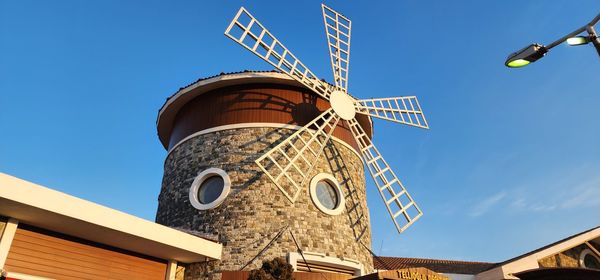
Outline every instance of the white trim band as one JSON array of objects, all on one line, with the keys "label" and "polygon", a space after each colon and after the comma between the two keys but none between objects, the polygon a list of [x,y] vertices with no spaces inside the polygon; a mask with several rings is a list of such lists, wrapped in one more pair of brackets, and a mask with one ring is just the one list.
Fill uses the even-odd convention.
[{"label": "white trim band", "polygon": [[[302,128],[302,126],[288,124],[274,123],[243,123],[239,124],[224,125],[202,130],[194,133],[184,138],[178,142],[171,148],[168,151],[166,158],[180,145],[187,141],[200,135],[221,131],[234,129],[253,128],[281,128],[293,130],[298,130]],[[357,155],[361,161],[363,160],[361,155],[352,146],[340,139],[332,135],[331,139],[335,141],[349,149]]]},{"label": "white trim band", "polygon": [[19,221],[13,218],[9,218],[5,225],[3,232],[1,232],[0,241],[0,269],[4,268],[5,263],[13,240],[18,226]]},{"label": "white trim band", "polygon": [[10,278],[25,280],[55,280],[57,279],[30,275],[28,274],[13,272],[7,272],[7,277]]}]

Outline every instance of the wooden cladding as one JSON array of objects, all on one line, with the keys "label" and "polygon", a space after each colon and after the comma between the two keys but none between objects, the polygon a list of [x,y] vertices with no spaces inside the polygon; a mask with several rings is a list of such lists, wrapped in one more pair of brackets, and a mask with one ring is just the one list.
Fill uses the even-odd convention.
[{"label": "wooden cladding", "polygon": [[[251,123],[273,123],[303,126],[312,120],[322,112],[330,107],[329,102],[317,96],[309,90],[291,86],[271,84],[244,84],[246,85],[233,86],[221,88],[202,94],[190,101],[181,108],[175,117],[168,145],[169,149],[186,137],[198,131],[224,125]],[[357,145],[345,121],[340,123],[332,135],[356,148]],[[371,128],[368,117],[357,114],[357,119],[370,136]]]},{"label": "wooden cladding", "polygon": [[4,269],[10,272],[15,272],[34,276],[58,279],[157,279],[164,280],[167,266],[165,262],[114,249],[80,240],[59,235],[32,228],[22,228],[20,224],[12,243]]}]

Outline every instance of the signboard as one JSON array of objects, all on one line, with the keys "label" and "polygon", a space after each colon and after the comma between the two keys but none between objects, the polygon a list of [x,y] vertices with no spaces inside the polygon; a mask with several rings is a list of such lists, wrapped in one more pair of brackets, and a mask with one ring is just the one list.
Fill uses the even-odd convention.
[{"label": "signboard", "polygon": [[[392,279],[415,280],[452,280],[447,276],[440,274],[428,269],[419,267],[420,268],[411,268],[395,270],[385,271],[381,271],[375,274],[379,277],[372,277],[368,279]],[[373,274],[368,276],[374,276]]]},{"label": "signboard", "polygon": [[[416,268],[417,269],[404,269],[395,271],[398,273],[400,279],[413,280],[450,280],[450,278],[446,276],[436,273],[430,270],[428,270]],[[424,270],[426,271],[421,271]]]}]

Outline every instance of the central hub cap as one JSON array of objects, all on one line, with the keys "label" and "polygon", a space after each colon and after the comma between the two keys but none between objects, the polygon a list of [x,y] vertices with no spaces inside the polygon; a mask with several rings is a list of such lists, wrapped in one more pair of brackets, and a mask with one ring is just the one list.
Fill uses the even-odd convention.
[{"label": "central hub cap", "polygon": [[330,103],[333,110],[337,114],[344,120],[350,120],[354,118],[355,114],[355,107],[354,100],[351,96],[344,92],[339,90],[335,90],[330,96]]}]

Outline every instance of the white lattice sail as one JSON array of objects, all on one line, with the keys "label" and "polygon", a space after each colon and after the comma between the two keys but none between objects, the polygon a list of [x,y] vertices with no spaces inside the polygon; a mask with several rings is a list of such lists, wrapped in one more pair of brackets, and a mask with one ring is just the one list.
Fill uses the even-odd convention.
[{"label": "white lattice sail", "polygon": [[319,116],[263,155],[256,160],[257,164],[263,171],[276,185],[291,202],[294,203],[302,189],[304,183],[314,167],[317,163],[324,149],[340,119],[333,111],[332,109],[328,109]]},{"label": "white lattice sail", "polygon": [[226,30],[225,35],[244,47],[270,64],[328,100],[330,93],[327,84],[321,81],[298,59],[257,20],[242,6]]},{"label": "white lattice sail", "polygon": [[[351,131],[360,149],[360,153],[377,187],[379,193],[398,231],[402,232],[422,216],[422,212],[355,118],[355,113],[360,113],[368,116],[422,128],[429,128],[416,96],[365,99],[357,100],[348,94],[348,79],[350,52],[351,22],[347,17],[322,4],[323,17],[335,86],[331,85],[320,80],[295,56],[242,6],[226,30],[225,35],[281,71],[310,89],[330,103],[331,108],[323,112],[319,116],[257,159],[256,163],[260,168],[291,202],[295,202],[332,136],[333,132],[340,121],[347,120]],[[352,217],[352,227],[358,235],[362,235],[366,229],[360,222],[365,213],[355,201],[347,211]],[[328,160],[336,159],[326,155]]]},{"label": "white lattice sail", "polygon": [[354,119],[348,122],[351,130],[359,146],[364,162],[367,166],[370,174],[375,182],[379,193],[398,231],[402,232],[422,216],[422,212],[390,167],[376,148],[372,143],[370,138],[356,120]]},{"label": "white lattice sail", "polygon": [[347,92],[350,52],[351,25],[351,21],[341,14],[323,4],[322,5],[322,10],[328,45],[335,84],[338,88]]},{"label": "white lattice sail", "polygon": [[413,96],[408,96],[406,97],[401,97],[379,98],[357,100],[356,103],[357,112],[378,118],[421,128],[428,128],[428,124],[419,104],[417,97]]}]

